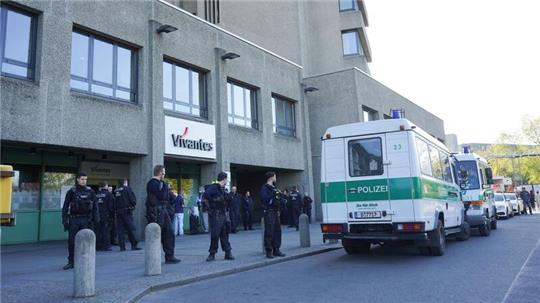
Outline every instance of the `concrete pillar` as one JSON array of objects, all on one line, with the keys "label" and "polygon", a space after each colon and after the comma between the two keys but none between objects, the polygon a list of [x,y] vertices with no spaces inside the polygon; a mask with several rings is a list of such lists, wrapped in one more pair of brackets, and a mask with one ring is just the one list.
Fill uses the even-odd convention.
[{"label": "concrete pillar", "polygon": [[95,294],[95,271],[96,237],[93,231],[89,229],[83,229],[78,232],[75,237],[74,262],[73,297],[78,298],[94,296]]},{"label": "concrete pillar", "polygon": [[146,226],[145,231],[145,275],[149,276],[161,274],[161,230],[160,226],[156,223],[151,223]]},{"label": "concrete pillar", "polygon": [[261,229],[262,247],[262,251],[264,255],[266,254],[265,241],[265,230],[264,215],[261,219]]},{"label": "concrete pillar", "polygon": [[305,214],[301,214],[299,217],[299,225],[300,245],[302,247],[309,247],[311,246],[310,237],[310,232],[309,217]]}]

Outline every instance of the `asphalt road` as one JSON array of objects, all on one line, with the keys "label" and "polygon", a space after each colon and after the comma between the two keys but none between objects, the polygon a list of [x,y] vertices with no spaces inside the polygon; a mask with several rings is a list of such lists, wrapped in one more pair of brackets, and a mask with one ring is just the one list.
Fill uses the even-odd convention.
[{"label": "asphalt road", "polygon": [[149,294],[141,302],[233,302],[237,303],[250,302],[453,302],[501,302],[540,237],[540,215],[522,216],[500,221],[498,230],[493,230],[490,237],[482,237],[475,235],[467,242],[448,241],[446,254],[441,257],[431,257],[421,256],[414,247],[404,247],[372,246],[370,254],[349,256],[342,249],[327,253],[237,274],[226,276]]}]

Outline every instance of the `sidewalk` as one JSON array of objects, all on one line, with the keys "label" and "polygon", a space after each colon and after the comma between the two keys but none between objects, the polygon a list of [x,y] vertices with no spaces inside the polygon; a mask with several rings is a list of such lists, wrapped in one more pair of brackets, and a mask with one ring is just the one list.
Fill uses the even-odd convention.
[{"label": "sidewalk", "polygon": [[[282,250],[288,256],[284,258],[265,259],[262,253],[261,230],[241,231],[230,236],[230,240],[236,261],[223,261],[224,254],[220,251],[216,256],[216,262],[205,262],[208,253],[209,241],[209,234],[187,235],[181,238],[177,236],[176,247],[176,255],[183,261],[176,265],[163,264],[162,275],[150,277],[144,276],[144,250],[119,252],[118,246],[113,246],[113,252],[96,252],[96,297],[75,300],[71,297],[73,289],[73,270],[65,271],[61,267],[67,263],[67,242],[57,243],[14,246],[3,246],[1,254],[1,301],[9,302],[135,302],[151,290],[159,290],[213,277],[251,269],[323,252],[341,247],[336,244],[323,244],[319,224],[313,223],[310,231],[312,247],[308,248],[299,248],[299,233],[290,228],[283,227]],[[140,243],[140,247],[144,247],[144,243]]]}]

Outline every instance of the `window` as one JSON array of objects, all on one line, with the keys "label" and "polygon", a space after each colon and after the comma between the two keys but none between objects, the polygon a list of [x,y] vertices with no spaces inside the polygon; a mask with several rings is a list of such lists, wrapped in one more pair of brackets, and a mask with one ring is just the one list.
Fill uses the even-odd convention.
[{"label": "window", "polygon": [[0,47],[1,69],[1,74],[7,76],[19,78],[30,79],[34,79],[35,61],[35,46],[36,24],[36,18],[34,15],[3,5],[0,8]]},{"label": "window", "polygon": [[348,145],[349,159],[349,173],[351,177],[373,176],[382,175],[383,171],[382,142],[380,138],[372,138],[368,139],[363,139],[350,141]]},{"label": "window", "polygon": [[129,47],[118,44],[118,43],[105,40],[90,34],[75,31],[72,33],[71,76],[71,89],[81,91],[125,101],[136,102],[136,61],[135,50]]},{"label": "window", "polygon": [[360,46],[359,39],[359,35],[357,30],[351,30],[347,31],[343,31],[342,33],[343,53],[345,56],[354,55],[361,55],[363,54]]},{"label": "window", "polygon": [[295,103],[276,96],[272,96],[272,106],[273,128],[274,133],[294,137],[296,136],[295,117]]},{"label": "window", "polygon": [[432,172],[432,176],[439,179],[443,179],[443,173],[440,159],[438,150],[430,145],[428,148],[429,148],[429,153],[431,162]]},{"label": "window", "polygon": [[364,122],[373,121],[378,120],[379,116],[378,117],[378,112],[367,107],[363,107],[363,118]]},{"label": "window", "polygon": [[340,12],[356,10],[358,10],[358,4],[357,0],[339,0],[339,8]]},{"label": "window", "polygon": [[[458,179],[460,184],[463,184],[462,189],[469,190],[475,189],[479,189],[480,187],[478,172],[476,161],[460,161],[458,165],[458,169],[457,173]],[[468,174],[467,178],[462,178],[462,172],[466,172]]]},{"label": "window", "polygon": [[439,151],[439,157],[441,161],[442,167],[443,180],[450,183],[453,183],[452,172],[452,170],[449,156],[446,153]]},{"label": "window", "polygon": [[171,62],[163,62],[163,99],[164,109],[207,118],[206,86],[206,77],[203,73],[187,67],[180,66]]},{"label": "window", "polygon": [[431,166],[429,152],[427,143],[417,138],[416,141],[417,150],[418,154],[418,158],[420,163],[420,167],[422,174],[430,176],[432,176],[432,168]]},{"label": "window", "polygon": [[228,82],[228,120],[230,124],[232,124],[244,127],[258,129],[256,98],[256,93],[254,89],[247,88],[234,83]]}]

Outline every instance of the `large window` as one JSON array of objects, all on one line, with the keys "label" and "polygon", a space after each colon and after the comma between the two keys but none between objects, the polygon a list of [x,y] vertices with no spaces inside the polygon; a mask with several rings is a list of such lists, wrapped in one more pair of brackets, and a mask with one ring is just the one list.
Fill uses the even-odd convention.
[{"label": "large window", "polygon": [[171,62],[163,62],[163,100],[165,109],[206,118],[207,114],[206,89],[206,78],[204,74],[191,68],[180,66]]},{"label": "large window", "polygon": [[35,53],[36,19],[34,15],[1,4],[0,9],[0,45],[1,73],[2,75],[20,78],[30,79],[34,79],[35,61]]},{"label": "large window", "polygon": [[[471,189],[479,189],[480,185],[477,166],[476,161],[460,161],[457,168],[457,172],[459,184],[463,184],[462,189],[470,190]],[[462,174],[466,174],[468,176],[465,178],[463,178]]]},{"label": "large window", "polygon": [[418,158],[420,163],[420,167],[422,174],[430,176],[432,176],[432,169],[431,165],[429,152],[428,148],[428,144],[424,141],[417,138],[416,141],[417,150],[418,154]]},{"label": "large window", "polygon": [[290,101],[274,96],[272,98],[272,107],[273,127],[274,133],[292,137],[296,136],[295,109],[295,103],[292,101]]},{"label": "large window", "polygon": [[358,4],[357,0],[339,0],[339,8],[340,12],[358,10]]},{"label": "large window", "polygon": [[363,139],[350,141],[348,145],[349,159],[349,175],[352,177],[373,176],[382,175],[384,170],[383,167],[382,146],[382,142],[380,138],[372,138],[368,139]]},{"label": "large window", "polygon": [[442,166],[443,180],[450,183],[454,183],[452,176],[452,170],[449,155],[441,151],[439,151],[439,155],[441,162]]},{"label": "large window", "polygon": [[443,171],[440,159],[438,150],[432,146],[429,146],[429,151],[431,163],[432,171],[432,176],[439,179],[443,179]]},{"label": "large window", "polygon": [[244,127],[258,129],[256,98],[256,94],[255,90],[232,82],[228,82],[228,95],[227,93],[228,101],[228,120],[230,124],[232,124]]},{"label": "large window", "polygon": [[343,31],[342,34],[343,54],[346,56],[358,55],[362,55],[362,49],[360,45],[359,38],[359,34],[357,30],[350,30],[346,31]]},{"label": "large window", "polygon": [[135,49],[82,32],[75,31],[72,33],[71,66],[71,89],[81,91],[125,101],[136,102],[136,62]]}]

